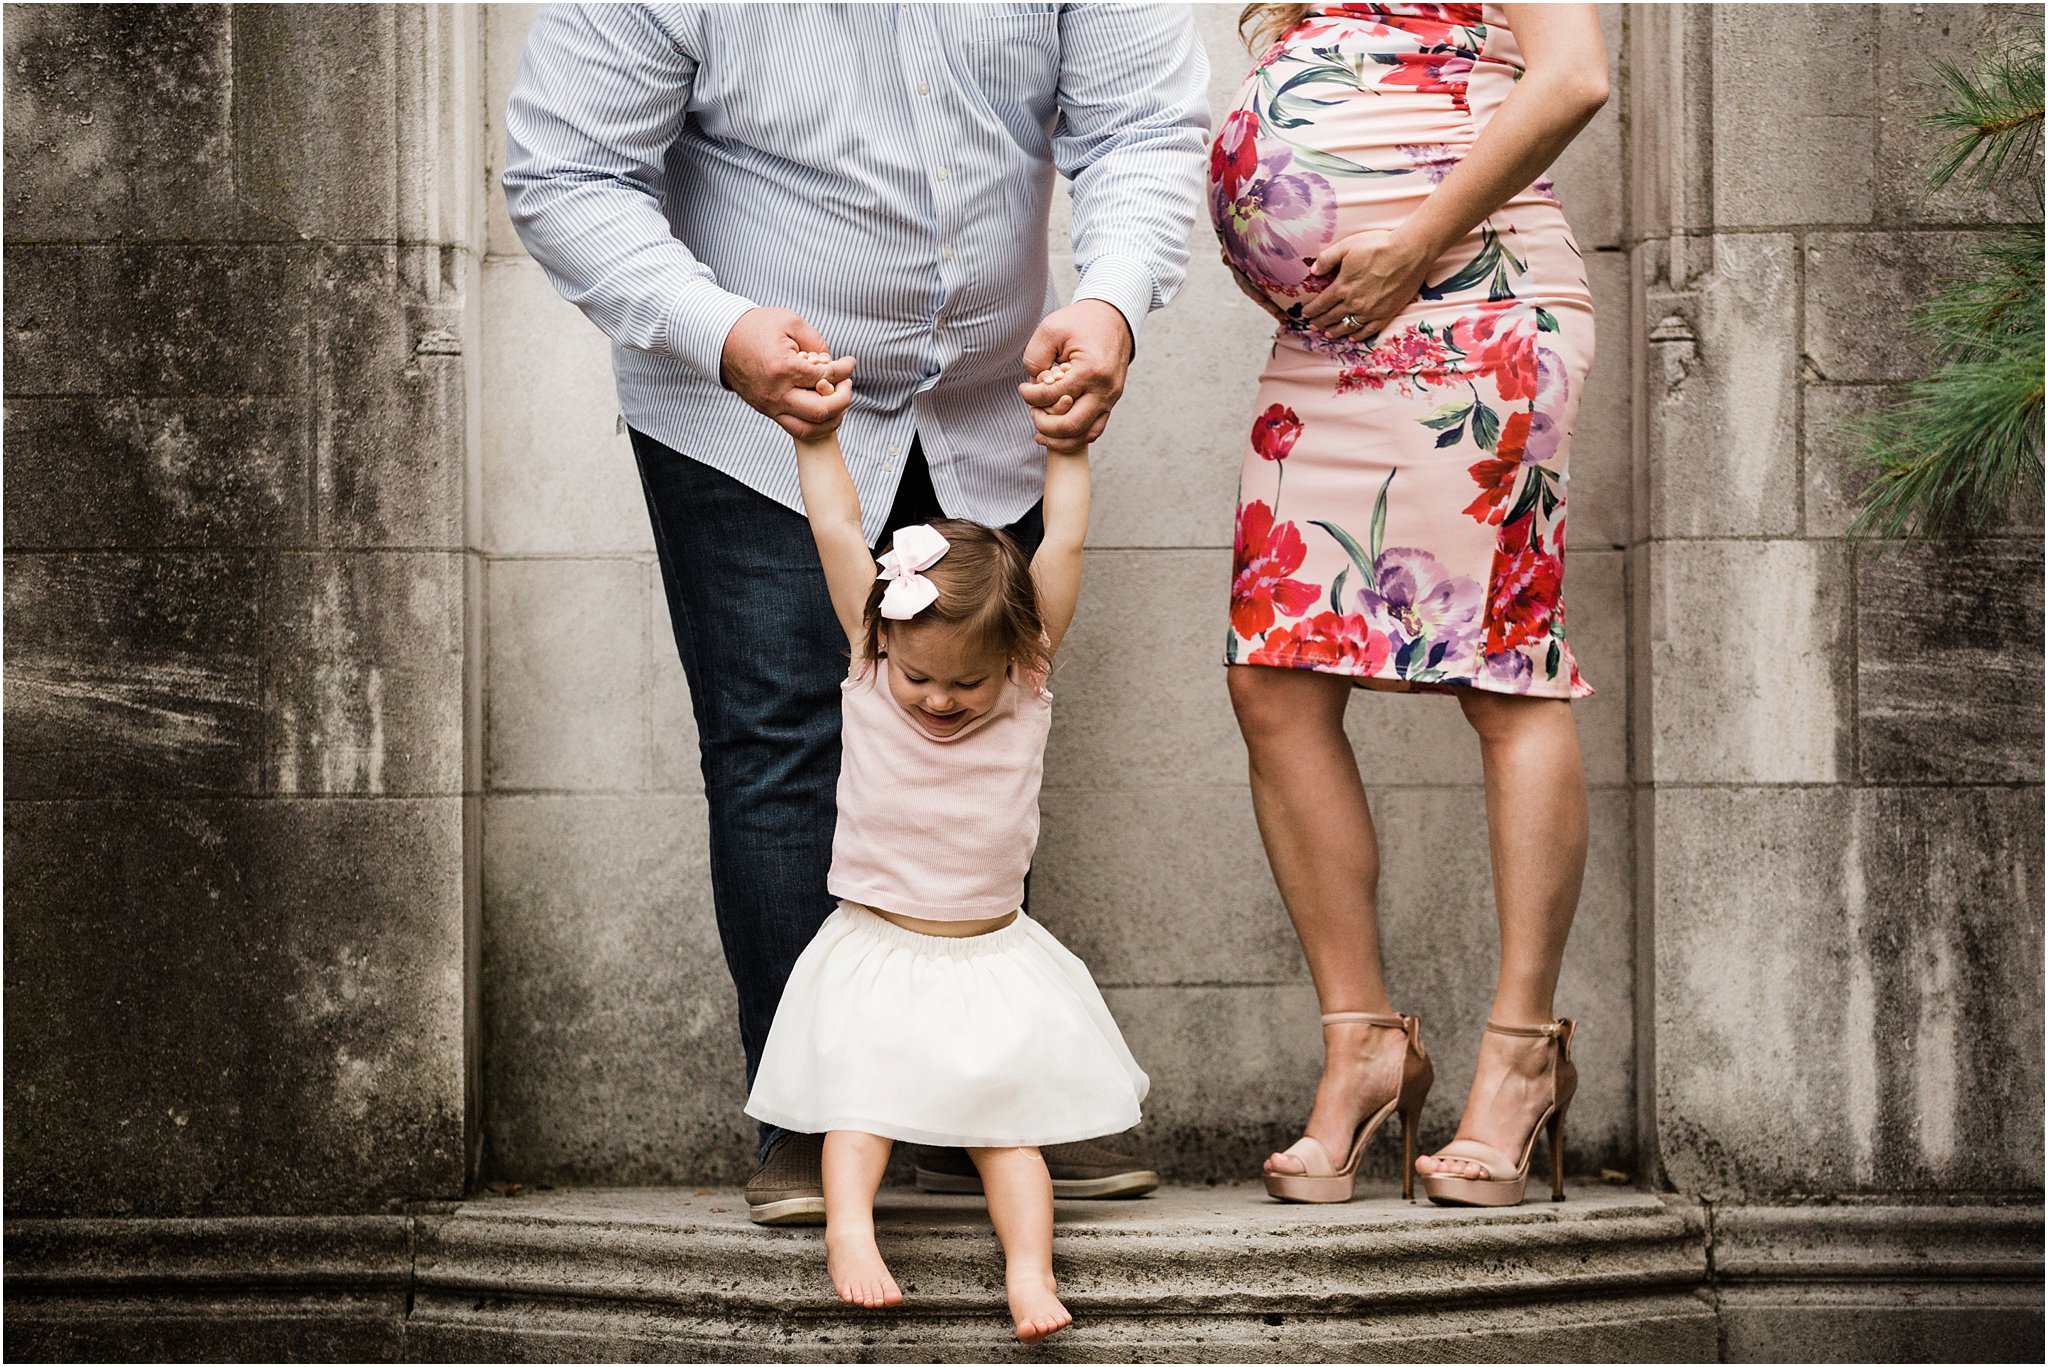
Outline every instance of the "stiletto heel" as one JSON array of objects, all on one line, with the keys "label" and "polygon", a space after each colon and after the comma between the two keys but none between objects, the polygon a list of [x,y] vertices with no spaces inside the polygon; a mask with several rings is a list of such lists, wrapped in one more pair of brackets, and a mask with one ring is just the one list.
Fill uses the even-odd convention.
[{"label": "stiletto heel", "polygon": [[1359,1125],[1341,1167],[1333,1163],[1329,1152],[1314,1138],[1304,1135],[1283,1152],[1301,1162],[1302,1173],[1264,1173],[1268,1193],[1279,1200],[1308,1203],[1338,1203],[1352,1200],[1360,1157],[1373,1134],[1388,1117],[1399,1110],[1404,1126],[1404,1197],[1411,1196],[1416,1122],[1433,1079],[1433,1069],[1419,1038],[1419,1016],[1381,1013],[1344,1012],[1323,1014],[1322,1024],[1359,1022],[1404,1032],[1401,1079],[1393,1097]]},{"label": "stiletto heel", "polygon": [[1522,1203],[1538,1133],[1547,1133],[1550,1145],[1553,1202],[1564,1200],[1563,1118],[1576,1089],[1577,1071],[1569,1053],[1576,1025],[1572,1019],[1559,1019],[1540,1026],[1507,1026],[1488,1021],[1487,1031],[1508,1036],[1545,1039],[1552,1044],[1549,1053],[1551,1100],[1515,1158],[1476,1140],[1456,1139],[1435,1157],[1457,1159],[1479,1166],[1487,1175],[1478,1177],[1422,1174],[1425,1193],[1437,1204],[1501,1207]]}]

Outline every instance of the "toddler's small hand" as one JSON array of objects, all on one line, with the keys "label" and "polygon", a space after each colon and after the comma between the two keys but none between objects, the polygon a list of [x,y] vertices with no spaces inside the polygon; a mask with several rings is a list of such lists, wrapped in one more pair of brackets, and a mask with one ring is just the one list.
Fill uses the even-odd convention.
[{"label": "toddler's small hand", "polygon": [[836,387],[831,380],[830,371],[834,359],[830,352],[797,350],[795,354],[797,361],[807,366],[817,366],[819,374],[813,387],[820,395],[831,395]]},{"label": "toddler's small hand", "polygon": [[[1072,374],[1073,366],[1068,362],[1059,362],[1036,375],[1036,384],[1056,390]],[[1072,409],[1076,400],[1072,393],[1059,394],[1051,403],[1038,405],[1051,415],[1063,415]]]}]

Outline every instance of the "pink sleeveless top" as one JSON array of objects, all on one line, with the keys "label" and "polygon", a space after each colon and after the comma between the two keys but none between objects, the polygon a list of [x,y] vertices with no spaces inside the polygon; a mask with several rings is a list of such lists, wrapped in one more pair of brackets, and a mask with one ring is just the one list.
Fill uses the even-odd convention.
[{"label": "pink sleeveless top", "polygon": [[1052,696],[1012,670],[994,708],[950,737],[928,733],[892,696],[882,672],[891,667],[886,656],[869,669],[842,682],[842,759],[837,791],[838,811],[828,889],[834,896],[898,914],[930,920],[968,920],[1001,916],[1018,909],[1039,830],[1039,797]]}]

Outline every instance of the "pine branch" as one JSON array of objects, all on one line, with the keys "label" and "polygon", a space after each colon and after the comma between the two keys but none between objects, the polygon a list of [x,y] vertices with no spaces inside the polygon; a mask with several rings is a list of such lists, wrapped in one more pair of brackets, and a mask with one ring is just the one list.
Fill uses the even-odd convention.
[{"label": "pine branch", "polygon": [[1940,189],[1975,162],[1972,179],[1987,186],[2004,177],[2016,158],[2037,172],[2043,117],[2043,51],[2037,44],[2014,42],[1986,57],[1978,73],[1967,73],[1949,61],[1936,62],[1937,85],[1946,92],[1949,104],[1924,117],[1923,124],[1954,133],[1930,177],[1931,188]]}]

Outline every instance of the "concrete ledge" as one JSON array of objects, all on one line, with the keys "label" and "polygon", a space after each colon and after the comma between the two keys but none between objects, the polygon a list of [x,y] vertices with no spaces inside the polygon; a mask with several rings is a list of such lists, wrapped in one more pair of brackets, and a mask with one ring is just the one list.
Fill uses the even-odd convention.
[{"label": "concrete ledge", "polygon": [[[1077,1325],[1031,1356],[1073,1361],[1602,1360],[2039,1361],[2042,1338],[2041,1207],[2004,1204],[1721,1207],[1615,1188],[1577,1187],[1568,1202],[1486,1212],[1403,1203],[1389,1189],[1344,1207],[1283,1207],[1252,1186],[1171,1187],[1141,1201],[1061,1204],[1058,1267]],[[201,1220],[10,1220],[6,1230],[6,1343],[12,1360],[992,1360],[1024,1355],[1007,1335],[998,1248],[978,1200],[887,1190],[878,1211],[884,1248],[909,1300],[896,1312],[853,1312],[830,1298],[819,1231],[753,1228],[735,1190],[556,1190],[415,1208],[409,1215]]]}]

